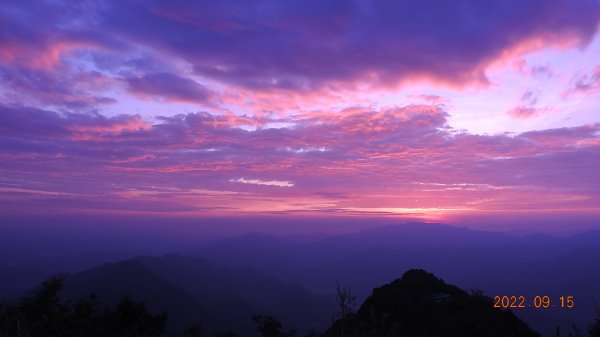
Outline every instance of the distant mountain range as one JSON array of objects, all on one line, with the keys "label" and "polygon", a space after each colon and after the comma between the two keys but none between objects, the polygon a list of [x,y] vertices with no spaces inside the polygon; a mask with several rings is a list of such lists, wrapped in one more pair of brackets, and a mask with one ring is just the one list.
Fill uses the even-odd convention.
[{"label": "distant mountain range", "polygon": [[165,309],[170,315],[169,326],[172,331],[181,331],[185,328],[200,322],[208,331],[222,331],[230,329],[243,333],[243,335],[254,334],[255,330],[252,314],[269,314],[276,313],[284,324],[296,327],[301,331],[312,329],[323,329],[330,323],[335,310],[335,304],[333,296],[318,295],[301,286],[282,281],[272,276],[260,273],[250,268],[235,268],[217,267],[200,258],[176,255],[170,255],[163,257],[139,257],[116,263],[110,263],[74,274],[57,275],[64,279],[64,296],[69,299],[77,299],[93,293],[108,307],[114,306],[123,296],[128,295],[134,300],[147,302],[149,309],[159,312]]},{"label": "distant mountain range", "polygon": [[[27,291],[51,274],[66,271],[65,294],[75,297],[92,290],[112,303],[125,292],[148,299],[152,308],[164,308],[174,312],[183,306],[179,321],[171,322],[181,326],[204,317],[218,330],[236,320],[243,331],[254,330],[249,314],[256,312],[279,315],[285,325],[306,329],[313,327],[320,329],[329,325],[335,310],[333,295],[338,284],[347,285],[361,302],[370,295],[373,288],[396,278],[409,269],[422,268],[464,289],[480,288],[488,295],[523,295],[531,298],[536,295],[561,296],[573,295],[576,303],[573,309],[552,308],[544,310],[525,309],[514,312],[544,336],[554,336],[558,324],[567,332],[573,323],[583,328],[594,318],[594,301],[600,302],[600,232],[596,231],[565,237],[542,235],[519,236],[454,227],[441,224],[408,223],[375,228],[349,234],[294,237],[276,237],[258,233],[239,236],[204,245],[192,251],[187,249],[180,254],[161,257],[134,257],[137,253],[125,251],[47,259],[42,258],[12,266],[0,267],[0,275],[11,275],[0,280],[0,297],[14,297]],[[164,297],[154,296],[151,289],[163,289]],[[100,261],[114,261],[107,265]],[[113,293],[113,289],[120,289],[120,293]]]},{"label": "distant mountain range", "polygon": [[[509,310],[492,308],[493,300],[477,292],[470,294],[420,269],[409,270],[399,279],[375,289],[356,312],[355,299],[348,288],[337,287],[336,297],[338,312],[329,327],[298,334],[298,330],[284,323],[276,316],[263,313],[257,314],[257,310],[273,310],[284,315],[294,315],[313,321],[324,321],[325,316],[318,318],[317,299],[292,298],[298,295],[309,295],[304,291],[270,279],[260,285],[253,282],[263,278],[256,273],[247,283],[230,280],[231,271],[213,267],[200,259],[173,255],[162,258],[143,257],[93,268],[80,273],[53,278],[18,302],[0,306],[0,332],[3,336],[24,335],[35,337],[68,336],[96,336],[100,337],[121,336],[224,336],[293,337],[297,336],[346,337],[393,336],[412,337],[460,337],[467,336],[490,337],[540,337]],[[258,308],[242,299],[250,297],[257,302],[264,303],[263,286],[269,286],[273,296],[264,308]],[[176,281],[183,277],[187,292],[164,279],[155,272]],[[310,313],[300,308],[305,305],[317,310]],[[251,316],[254,326],[246,326]],[[235,289],[227,289],[229,285],[236,283]],[[236,292],[240,297],[232,297]]]},{"label": "distant mountain range", "polygon": [[409,223],[400,225],[393,225],[347,234],[331,236],[310,241],[254,234],[228,239],[198,250],[194,253],[218,264],[233,266],[247,265],[272,274],[283,279],[292,280],[319,292],[334,293],[337,282],[345,283],[363,300],[373,288],[412,268],[424,268],[465,289],[479,288],[489,295],[522,295],[531,298],[537,295],[548,295],[555,299],[563,295],[573,295],[577,302],[573,309],[552,308],[545,310],[522,309],[516,313],[544,336],[554,336],[558,324],[566,332],[574,324],[585,327],[595,315],[594,301],[600,302],[600,231],[594,231],[566,237],[543,235],[518,236],[501,233],[479,231],[438,224]]}]

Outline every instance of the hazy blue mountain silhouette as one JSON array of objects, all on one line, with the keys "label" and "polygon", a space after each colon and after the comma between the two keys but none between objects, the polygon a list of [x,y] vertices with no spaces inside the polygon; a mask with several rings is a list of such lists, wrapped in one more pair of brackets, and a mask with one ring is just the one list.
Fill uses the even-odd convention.
[{"label": "hazy blue mountain silhouette", "polygon": [[169,327],[174,330],[180,330],[202,319],[207,312],[205,306],[198,300],[180,288],[155,273],[136,261],[129,260],[115,263],[109,263],[74,274],[66,274],[56,275],[64,279],[64,287],[61,295],[66,299],[75,300],[94,293],[100,301],[101,307],[113,307],[125,296],[130,296],[133,300],[145,302],[150,310],[154,312],[168,311],[169,315]]},{"label": "hazy blue mountain silhouette", "polygon": [[[224,240],[197,251],[196,253],[218,264],[229,265],[250,265],[275,274],[279,276],[293,274],[293,279],[297,276],[295,272],[301,270],[300,275],[311,269],[336,265],[342,260],[352,259],[365,254],[391,251],[401,253],[425,252],[432,249],[439,250],[451,250],[468,255],[473,248],[484,249],[501,245],[507,245],[516,241],[515,237],[505,234],[479,231],[436,224],[409,223],[402,225],[396,225],[370,229],[354,233],[330,236],[310,242],[299,242],[291,238],[282,238],[258,234],[252,234]],[[405,261],[411,256],[406,255]]]},{"label": "hazy blue mountain silhouette", "polygon": [[[141,257],[133,259],[185,290],[197,299],[201,299],[209,305],[208,309],[218,317],[227,317],[227,313],[231,311],[231,306],[223,306],[224,299],[241,301],[252,305],[252,309],[256,313],[276,313],[285,325],[297,327],[302,330],[313,327],[319,329],[324,328],[329,322],[331,316],[335,310],[335,304],[332,296],[324,295],[318,295],[299,285],[283,281],[268,274],[259,272],[249,267],[229,268],[214,265],[201,258],[176,255],[172,254],[162,258],[148,257]],[[243,317],[252,325],[250,317],[253,312],[246,310],[249,314]]]},{"label": "hazy blue mountain silhouette", "polygon": [[168,325],[171,331],[180,331],[191,324],[201,323],[207,331],[230,330],[238,331],[244,335],[255,335],[255,328],[251,318],[253,313],[276,313],[286,325],[296,327],[303,332],[311,328],[323,329],[327,326],[335,310],[333,297],[314,294],[303,287],[279,280],[272,276],[260,273],[250,268],[227,268],[215,266],[200,258],[175,255],[169,255],[162,257],[139,257],[116,263],[110,263],[78,273],[61,275],[65,280],[63,295],[68,298],[75,299],[94,292],[105,306],[113,306],[123,295],[129,295],[132,299],[146,302],[149,309],[159,312],[165,309],[170,315]]},{"label": "hazy blue mountain silhouette", "polygon": [[[278,237],[262,234],[248,234],[202,245],[192,253],[207,260],[173,255],[162,258],[137,258],[130,261],[184,293],[208,315],[212,312],[223,313],[230,307],[241,307],[239,320],[246,320],[247,328],[253,325],[245,313],[254,310],[264,313],[276,313],[293,302],[312,301],[310,293],[326,294],[323,302],[315,300],[324,311],[331,311],[331,297],[338,282],[349,286],[361,301],[368,296],[373,288],[412,268],[423,268],[464,289],[481,288],[489,295],[574,295],[577,304],[573,310],[520,311],[515,314],[525,318],[531,327],[545,335],[553,336],[556,322],[568,328],[573,322],[584,328],[594,317],[593,301],[600,301],[600,269],[597,262],[600,258],[600,230],[569,236],[557,236],[538,234],[521,236],[481,231],[436,224],[410,223],[369,229],[347,234]],[[79,251],[86,242],[77,236],[65,238],[55,233],[48,238],[39,237],[18,245],[10,240],[16,237],[25,242],[25,233],[9,233],[7,237],[0,237],[0,251],[4,261],[0,274],[11,276],[0,279],[0,298],[15,297],[37,285],[48,276],[64,270],[75,274],[108,261],[120,261],[135,256],[131,249],[155,249],[138,243],[136,247],[115,243],[109,247],[100,238],[84,252]],[[303,311],[309,304],[288,310],[287,317],[281,317],[286,326],[304,327],[312,317],[320,316],[319,309]],[[75,247],[65,247],[49,257],[40,257],[38,253],[68,242],[77,242]],[[220,325],[219,315],[210,319]],[[106,252],[88,253],[101,248]],[[315,327],[324,324],[315,319]],[[22,256],[29,246],[33,250]],[[268,275],[274,275],[272,285]],[[296,318],[309,317],[303,321]]]},{"label": "hazy blue mountain silhouette", "polygon": [[0,299],[14,299],[26,293],[32,288],[37,286],[49,276],[58,272],[64,272],[73,273],[85,270],[95,266],[111,262],[117,262],[142,254],[138,251],[121,250],[113,252],[107,251],[100,251],[92,253],[57,256],[30,257],[23,259],[23,257],[18,257],[8,265],[0,265],[0,275],[11,275],[0,280]]},{"label": "hazy blue mountain silhouette", "polygon": [[415,269],[406,272],[401,278],[373,290],[372,294],[367,298],[356,313],[337,320],[324,336],[346,336],[350,337],[375,336],[439,336],[454,337],[473,336],[484,337],[488,336],[501,337],[540,336],[509,311],[492,309],[492,299],[478,295],[471,295],[455,286],[447,284],[433,275],[423,270]]}]

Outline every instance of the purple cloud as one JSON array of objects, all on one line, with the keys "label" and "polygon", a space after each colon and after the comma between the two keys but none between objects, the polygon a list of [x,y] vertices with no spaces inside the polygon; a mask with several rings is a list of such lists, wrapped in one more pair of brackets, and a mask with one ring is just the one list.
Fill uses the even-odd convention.
[{"label": "purple cloud", "polygon": [[509,110],[507,114],[514,118],[519,119],[526,119],[538,116],[540,114],[550,109],[546,108],[541,108],[537,106],[539,98],[539,92],[532,90],[526,90],[522,95],[520,99],[519,105]]},{"label": "purple cloud", "polygon": [[106,79],[101,73],[90,71],[72,71],[66,67],[55,70],[37,69],[22,67],[7,67],[0,66],[0,87],[3,91],[4,100],[10,102],[26,103],[34,106],[39,105],[53,106],[70,110],[95,109],[102,105],[116,102],[114,99],[94,94],[92,89],[98,89]]},{"label": "purple cloud", "polygon": [[[515,136],[502,135],[486,136],[456,133],[447,126],[446,113],[437,106],[410,106],[379,111],[358,108],[338,114],[309,114],[295,118],[291,127],[276,129],[266,128],[267,122],[256,120],[258,127],[254,132],[240,129],[253,118],[233,119],[201,112],[165,118],[152,126],[135,116],[106,117],[98,114],[74,113],[62,114],[36,109],[4,106],[0,110],[0,146],[2,150],[0,172],[5,179],[0,197],[48,206],[43,200],[58,198],[47,191],[69,198],[98,200],[99,194],[112,200],[122,199],[124,208],[130,201],[136,210],[145,202],[150,209],[161,210],[160,201],[168,196],[170,209],[194,209],[194,203],[210,209],[228,209],[234,212],[277,201],[282,208],[292,210],[304,207],[353,212],[359,203],[363,208],[374,202],[387,213],[393,204],[417,194],[429,204],[442,208],[486,201],[478,207],[499,209],[521,198],[531,207],[552,208],[559,201],[574,207],[589,207],[600,193],[600,182],[597,178],[600,154],[599,125],[531,132]],[[411,200],[409,207],[420,208]],[[534,199],[540,203],[531,206]]]},{"label": "purple cloud", "polygon": [[168,73],[152,73],[137,77],[130,77],[123,79],[129,85],[129,90],[136,94],[147,95],[154,97],[159,97],[171,101],[179,101],[201,103],[206,103],[212,95],[210,90],[204,86],[192,80]]},{"label": "purple cloud", "polygon": [[[550,45],[566,39],[584,44],[596,33],[600,17],[600,3],[588,0],[571,0],[512,2],[497,0],[483,2],[474,0],[456,2],[435,0],[419,1],[302,1],[282,2],[263,0],[250,3],[235,1],[140,1],[134,2],[105,0],[96,2],[16,2],[3,5],[0,12],[4,26],[0,38],[0,49],[5,60],[26,59],[41,50],[55,56],[70,46],[85,45],[118,50],[125,56],[140,45],[165,57],[188,62],[198,75],[231,84],[257,89],[269,88],[306,90],[360,80],[386,85],[412,78],[427,78],[454,84],[486,83],[485,67],[512,48],[528,49],[522,45],[534,40],[541,40]],[[204,97],[203,90],[177,75],[167,75],[150,74],[128,80],[133,88],[153,93],[157,91],[155,82],[164,80],[181,89],[185,99]],[[36,22],[43,26],[26,25],[22,22]],[[163,88],[171,98],[175,93],[167,88]]]},{"label": "purple cloud", "polygon": [[573,84],[571,88],[565,93],[568,95],[574,93],[591,93],[596,91],[600,89],[600,66],[596,66],[589,74],[580,75],[573,79]]},{"label": "purple cloud", "polygon": [[[600,4],[592,1],[547,1],[519,2],[509,5],[502,1],[468,1],[464,2],[432,1],[325,2],[319,1],[285,2],[259,1],[252,4],[231,2],[156,1],[149,5],[128,5],[114,4],[106,14],[106,24],[134,40],[165,49],[195,65],[196,72],[201,75],[252,88],[308,89],[329,82],[373,78],[380,83],[394,83],[408,77],[425,76],[453,83],[485,82],[484,66],[510,48],[529,39],[540,38],[551,40],[568,35],[585,43],[596,32],[600,16]],[[187,43],[183,44],[168,36],[184,36]],[[125,16],[138,24],[125,23]]]}]

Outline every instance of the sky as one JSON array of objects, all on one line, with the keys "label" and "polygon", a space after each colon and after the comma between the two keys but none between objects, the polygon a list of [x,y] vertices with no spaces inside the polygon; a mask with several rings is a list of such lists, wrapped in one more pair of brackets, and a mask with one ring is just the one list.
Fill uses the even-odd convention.
[{"label": "sky", "polygon": [[477,224],[492,222],[513,230],[534,222],[538,228],[600,227],[600,1],[596,0],[432,0],[328,1],[87,0],[4,0],[0,5],[0,213],[8,216],[85,215],[193,218],[277,216],[282,219],[304,217],[381,218]]}]

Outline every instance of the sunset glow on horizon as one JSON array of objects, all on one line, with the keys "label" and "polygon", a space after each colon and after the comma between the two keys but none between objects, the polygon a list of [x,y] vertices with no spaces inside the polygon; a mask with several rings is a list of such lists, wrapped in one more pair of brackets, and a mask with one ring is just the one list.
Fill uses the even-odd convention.
[{"label": "sunset glow on horizon", "polygon": [[198,217],[255,215],[384,217],[458,223],[466,219],[515,218],[525,213],[539,220],[572,215],[600,221],[600,4],[597,0],[505,1],[286,1],[112,1],[7,1],[0,4],[0,209],[3,214],[129,214]]}]

